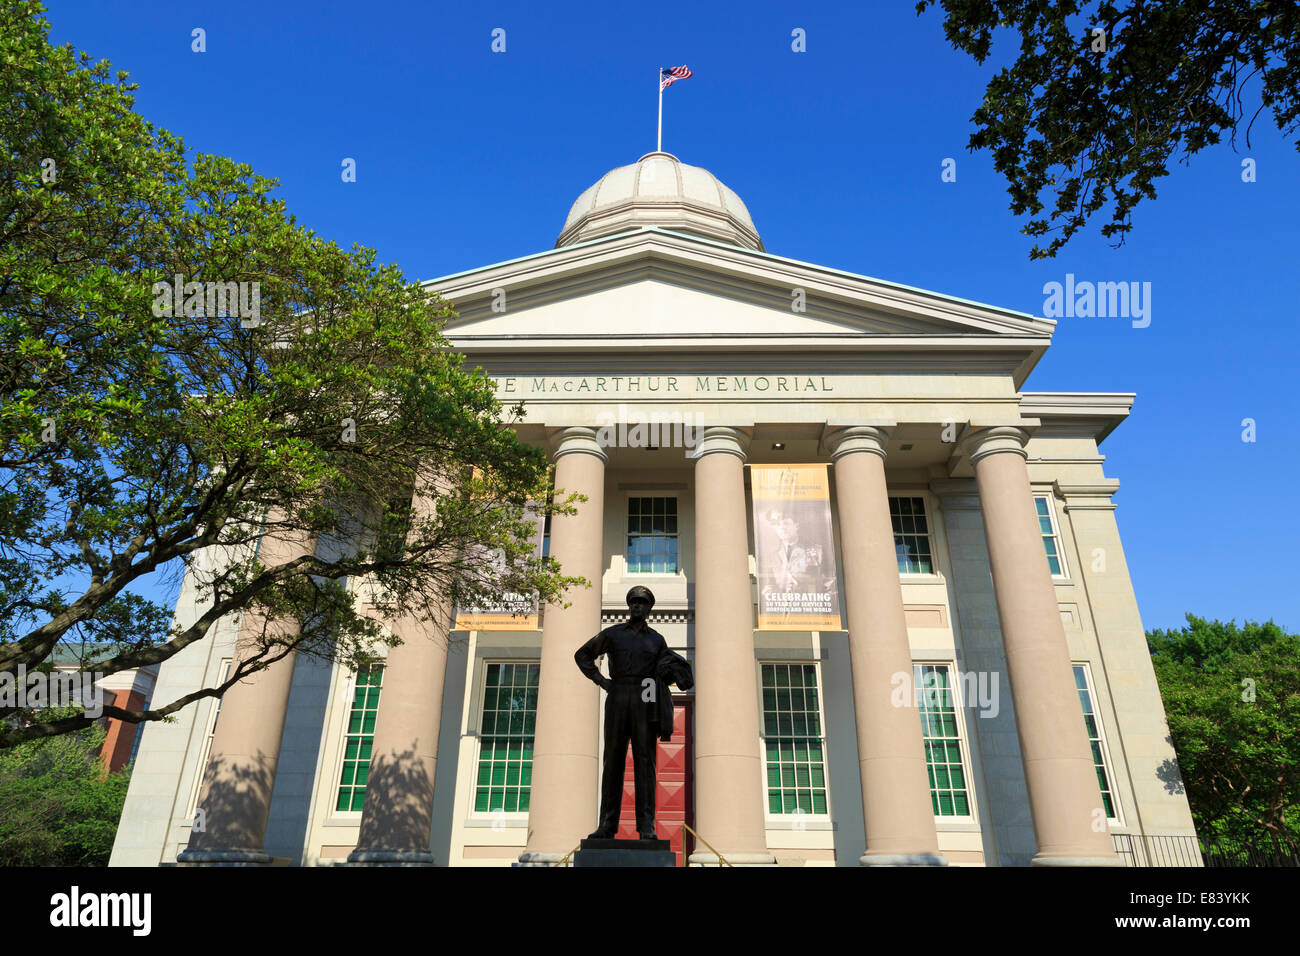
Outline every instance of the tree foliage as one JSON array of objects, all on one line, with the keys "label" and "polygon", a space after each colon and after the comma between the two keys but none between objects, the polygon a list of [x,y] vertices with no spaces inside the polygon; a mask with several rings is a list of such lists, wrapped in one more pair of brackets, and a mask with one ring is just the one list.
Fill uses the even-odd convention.
[{"label": "tree foliage", "polygon": [[[202,696],[213,696],[294,649],[354,665],[394,638],[360,605],[359,580],[380,614],[433,620],[444,598],[470,601],[513,590],[556,600],[571,583],[554,562],[532,559],[532,502],[546,502],[551,473],[543,451],[519,442],[512,427],[523,407],[503,408],[483,370],[469,369],[441,335],[451,307],[363,248],[341,249],[298,224],[273,193],[276,183],[225,157],[200,154],[190,159],[181,140],[135,114],[128,76],[69,48],[51,46],[39,3],[0,0],[0,530],[0,670],[40,666],[62,640],[105,649],[84,667],[100,675],[158,663],[208,635],[221,618],[254,609],[267,621],[258,653],[242,661],[226,682],[147,711],[104,710],[124,720],[160,719]],[[150,574],[188,568],[200,586],[198,619],[184,621],[129,589]],[[11,713],[0,746],[86,727],[90,718]],[[257,541],[267,531],[285,537],[310,534],[322,543],[315,554],[274,568],[258,563]],[[485,574],[481,548],[501,549],[505,572]],[[434,515],[412,510],[412,490],[438,498]],[[287,643],[274,624],[289,617],[302,622],[301,635]],[[556,511],[572,511],[575,497],[557,493]]]},{"label": "tree foliage", "polygon": [[[1230,131],[1234,147],[1239,126],[1244,122],[1247,144],[1254,119],[1267,107],[1280,131],[1292,136],[1300,127],[1300,7],[1292,0],[1180,0],[1176,2],[1079,2],[1072,0],[937,0],[945,15],[944,32],[952,45],[982,63],[990,56],[995,34],[1005,30],[1019,45],[1018,57],[989,80],[983,102],[974,113],[969,148],[990,150],[996,170],[1007,180],[1012,213],[1031,217],[1022,231],[1033,237],[1052,236],[1046,247],[1034,244],[1030,258],[1052,257],[1096,212],[1108,207],[1110,219],[1100,232],[1120,245],[1132,227],[1132,211],[1142,200],[1156,198],[1155,180],[1168,174],[1171,159],[1186,160]],[[919,0],[918,14],[937,1]]]},{"label": "tree foliage", "polygon": [[1222,847],[1293,846],[1300,842],[1300,640],[1270,621],[1264,624],[1210,621],[1187,614],[1187,626],[1179,630],[1152,630],[1147,638],[1189,801],[1201,837]]},{"label": "tree foliage", "polygon": [[[98,725],[62,736],[21,744],[0,753],[0,866],[58,865],[63,866],[107,866],[129,782],[130,768],[107,775],[99,751],[107,732]],[[74,716],[69,709],[62,716]]]}]

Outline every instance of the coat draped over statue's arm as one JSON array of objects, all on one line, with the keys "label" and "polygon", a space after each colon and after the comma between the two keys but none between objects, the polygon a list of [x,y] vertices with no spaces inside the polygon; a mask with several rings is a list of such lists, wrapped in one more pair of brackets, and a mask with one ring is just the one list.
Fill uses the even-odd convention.
[{"label": "coat draped over statue's arm", "polygon": [[688,661],[665,646],[656,663],[656,693],[658,706],[659,740],[666,741],[671,739],[674,723],[674,708],[668,685],[675,684],[680,690],[690,690],[693,686],[693,673]]}]

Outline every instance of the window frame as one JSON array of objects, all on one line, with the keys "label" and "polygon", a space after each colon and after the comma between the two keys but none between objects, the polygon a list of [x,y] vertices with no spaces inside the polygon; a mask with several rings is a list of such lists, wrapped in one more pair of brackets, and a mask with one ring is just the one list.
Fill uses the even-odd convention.
[{"label": "window frame", "polygon": [[[1058,573],[1051,571],[1050,559],[1047,566],[1053,581],[1066,581],[1070,580],[1069,564],[1065,555],[1064,538],[1062,528],[1055,505],[1055,498],[1054,493],[1050,492],[1033,492],[1032,497],[1035,502],[1042,500],[1046,501],[1047,517],[1052,528],[1051,536],[1055,541],[1057,548],[1056,555],[1062,570]],[[1038,514],[1035,504],[1035,521],[1045,516]],[[1047,535],[1040,530],[1040,539],[1047,539]],[[1045,545],[1044,556],[1048,558]]]},{"label": "window frame", "polygon": [[[1109,792],[1115,815],[1106,817],[1108,824],[1119,827],[1125,826],[1122,803],[1117,783],[1114,761],[1109,746],[1105,725],[1099,705],[1099,697],[1089,661],[1071,661],[1072,676],[1075,680],[1076,696],[1078,691],[1076,668],[1082,670],[1089,698],[1092,704],[1092,714],[1098,730],[1098,742],[1102,753],[1103,767],[1109,783]],[[1086,733],[1086,714],[1081,707],[1080,715],[1083,719]],[[1092,738],[1089,736],[1090,752]]]},{"label": "window frame", "polygon": [[[912,706],[917,709],[920,723],[920,708],[916,701],[917,683],[917,667],[942,667],[946,669],[948,678],[948,689],[952,695],[957,734],[957,740],[961,755],[961,766],[964,779],[968,812],[964,815],[934,815],[935,824],[978,824],[980,820],[975,788],[969,730],[966,720],[966,703],[964,697],[964,685],[962,679],[953,680],[953,674],[959,674],[955,660],[924,659],[912,661],[913,671],[913,691]],[[924,722],[921,726],[923,746],[927,739],[951,739],[947,738],[926,738]],[[932,795],[928,783],[930,761],[926,760],[927,780],[927,796]]]},{"label": "window frame", "polygon": [[[199,760],[192,786],[184,825],[192,826],[198,808],[197,804],[210,757],[211,745],[215,735],[215,729],[223,697],[214,697],[207,716],[205,733],[200,747]],[[233,657],[222,657],[218,665],[218,686],[228,679],[230,670],[233,665]]]},{"label": "window frame", "polygon": [[[674,577],[683,574],[681,545],[682,541],[682,516],[681,512],[682,496],[680,492],[646,491],[626,490],[624,496],[624,501],[621,530],[623,567],[624,577]],[[659,498],[673,500],[675,511],[674,516],[677,522],[677,530],[670,534],[666,532],[658,537],[667,538],[671,536],[677,543],[675,566],[672,570],[653,571],[633,570],[628,556],[631,532],[626,529],[631,516],[630,502],[633,498],[640,499],[652,499]]]},{"label": "window frame", "polygon": [[[329,799],[327,813],[331,819],[348,822],[360,820],[363,810],[338,810],[337,803],[340,789],[343,785],[342,777],[347,751],[348,725],[354,704],[358,671],[348,670],[344,695],[345,704],[342,709],[341,722],[335,765],[331,788],[327,793]],[[386,657],[371,662],[371,666],[378,666],[387,671],[388,663]],[[381,679],[379,704],[382,705],[382,679]],[[379,711],[378,705],[376,711],[376,724]],[[371,735],[373,749],[373,731]]]},{"label": "window frame", "polygon": [[[893,513],[892,502],[896,499],[917,499],[921,501],[927,530],[925,534],[931,567],[929,571],[898,570],[901,579],[909,580],[924,579],[933,579],[939,576],[939,558],[934,524],[935,519],[929,494],[920,490],[887,490],[887,507],[890,511],[891,531],[892,537]],[[897,559],[897,547],[895,543],[895,554]]]},{"label": "window frame", "polygon": [[[762,798],[765,826],[771,830],[787,826],[793,827],[797,820],[820,824],[830,824],[834,818],[834,808],[825,711],[826,699],[820,660],[759,658],[756,663],[756,670],[759,710],[759,728],[760,760],[762,768]],[[825,813],[808,812],[785,812],[773,813],[769,807],[770,786],[768,771],[767,735],[765,729],[765,708],[763,702],[762,668],[769,665],[778,666],[813,666],[817,683],[819,736],[822,748],[822,767],[826,804]]]},{"label": "window frame", "polygon": [[[478,679],[478,692],[473,723],[474,749],[468,780],[468,801],[469,819],[479,821],[501,819],[506,822],[527,821],[530,810],[500,811],[487,810],[481,811],[476,809],[479,770],[481,765],[484,734],[482,730],[487,687],[486,680],[491,665],[530,665],[539,667],[539,688],[540,684],[540,658],[498,657],[486,658],[481,658]],[[531,778],[528,787],[531,807]],[[537,732],[534,728],[533,740],[535,745]],[[534,720],[537,712],[534,708]]]}]

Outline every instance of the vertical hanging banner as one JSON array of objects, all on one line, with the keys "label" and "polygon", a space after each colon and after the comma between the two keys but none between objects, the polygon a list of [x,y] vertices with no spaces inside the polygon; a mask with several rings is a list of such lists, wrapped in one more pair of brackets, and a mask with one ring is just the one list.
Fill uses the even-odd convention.
[{"label": "vertical hanging banner", "polygon": [[[458,607],[455,628],[461,630],[536,630],[539,626],[539,601],[536,591],[528,593],[505,592],[495,601],[480,606]],[[484,574],[498,577],[506,573],[505,556],[501,549],[480,548],[481,553],[473,564],[484,569]],[[533,560],[541,559],[545,518],[536,502],[528,501],[527,506],[530,512],[539,509],[534,515],[534,529],[530,540],[533,546]]]},{"label": "vertical hanging banner", "polygon": [[825,463],[790,465],[751,465],[753,513],[758,591],[758,629],[763,630],[842,630],[830,511],[828,467]]}]

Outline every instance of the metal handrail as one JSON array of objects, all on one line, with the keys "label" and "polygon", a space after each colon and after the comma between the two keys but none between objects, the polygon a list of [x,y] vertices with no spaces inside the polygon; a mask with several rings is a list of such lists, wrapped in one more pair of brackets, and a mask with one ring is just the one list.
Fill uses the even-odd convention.
[{"label": "metal handrail", "polygon": [[729,867],[734,867],[723,855],[691,827],[683,822],[682,826],[709,849],[714,855],[718,857],[719,861]]},{"label": "metal handrail", "polygon": [[580,847],[580,845],[573,848],[558,862],[553,866],[566,866],[570,858]]}]

